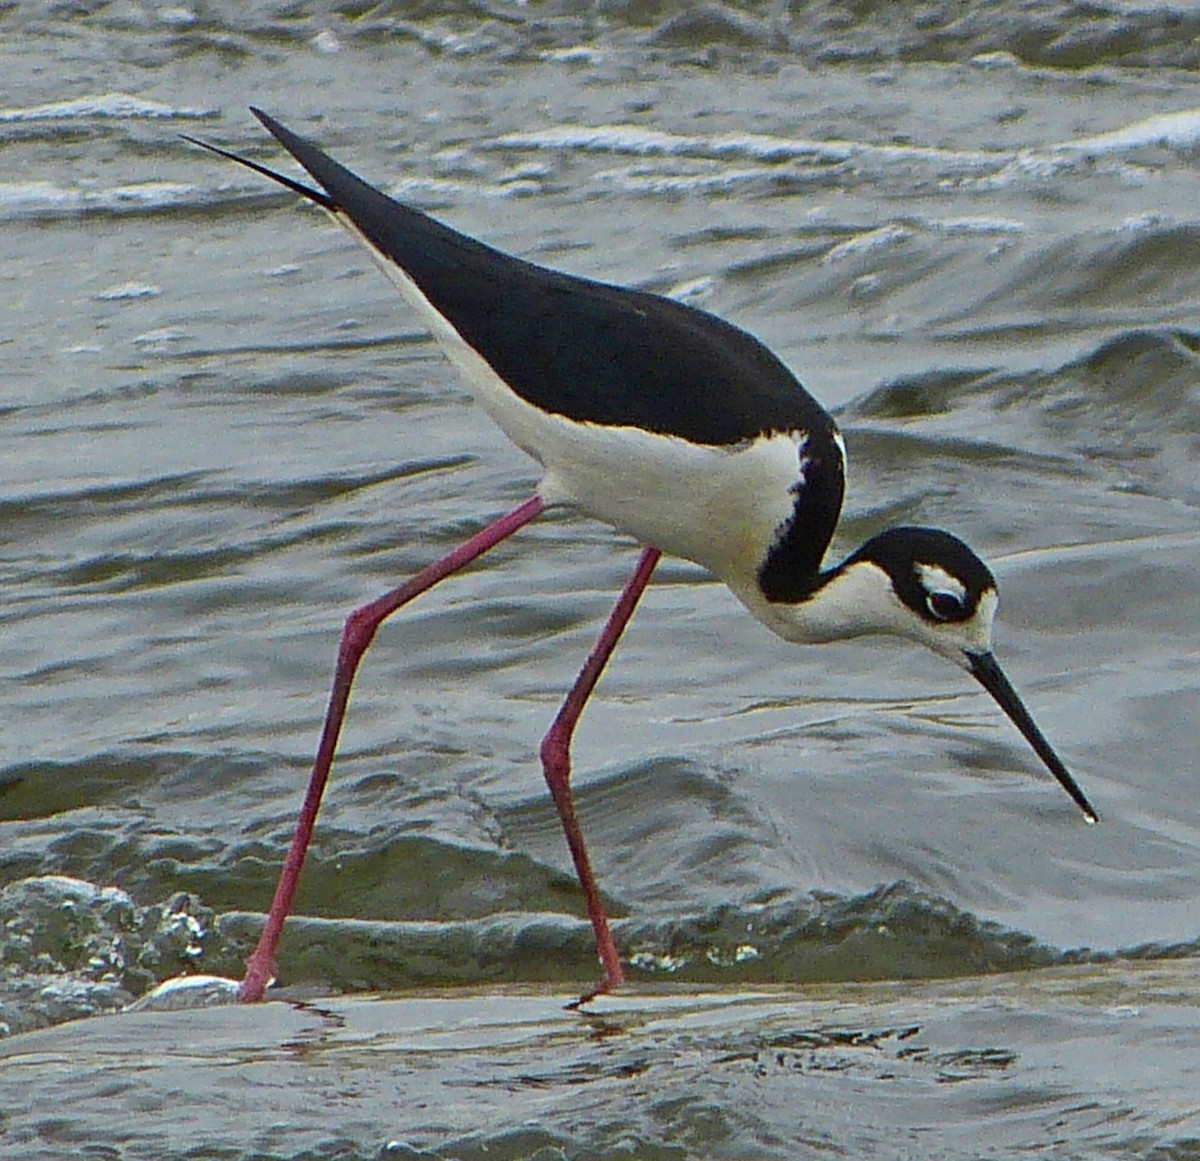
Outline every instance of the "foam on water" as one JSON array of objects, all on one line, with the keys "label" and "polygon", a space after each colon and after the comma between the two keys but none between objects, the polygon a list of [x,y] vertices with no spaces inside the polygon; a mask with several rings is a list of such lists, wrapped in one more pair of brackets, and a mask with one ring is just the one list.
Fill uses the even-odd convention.
[{"label": "foam on water", "polygon": [[645,129],[634,125],[609,124],[596,126],[562,125],[540,130],[505,134],[485,144],[488,148],[507,149],[518,148],[631,154],[641,156],[685,156],[709,158],[743,157],[761,161],[816,160],[828,163],[866,157],[882,157],[900,160],[933,160],[963,165],[985,165],[994,161],[996,155],[987,151],[949,150],[928,147],[884,145],[848,140],[815,140],[793,139],[761,134],[718,134],[711,136],[686,135]]},{"label": "foam on water", "polygon": [[[1200,110],[1194,109],[1142,119],[1114,131],[1070,140],[1006,149],[982,150],[947,149],[917,145],[897,145],[846,139],[812,140],[751,133],[702,136],[666,132],[625,124],[587,126],[563,124],[544,129],[506,134],[481,144],[483,148],[544,150],[577,153],[610,153],[646,157],[683,157],[713,160],[742,158],[772,165],[790,161],[826,165],[873,161],[887,165],[932,164],[947,176],[977,174],[975,188],[1002,188],[1010,182],[1030,178],[1046,182],[1075,167],[1082,159],[1157,146],[1185,152],[1200,146]],[[608,182],[655,192],[761,179],[765,172],[755,169],[706,178],[609,174]],[[1126,166],[1118,172],[1128,180],[1139,180],[1140,170]]]},{"label": "foam on water", "polygon": [[1126,151],[1151,146],[1160,146],[1179,151],[1189,151],[1200,147],[1200,109],[1189,109],[1138,120],[1120,129],[1061,143],[1056,148],[1063,150],[1080,150],[1091,154]]},{"label": "foam on water", "polygon": [[0,214],[9,218],[56,216],[86,212],[116,214],[156,211],[199,203],[202,199],[200,189],[190,184],[161,181],[151,181],[104,188],[91,188],[75,185],[61,185],[47,180],[13,183],[0,183]]},{"label": "foam on water", "polygon": [[211,108],[178,107],[120,92],[68,99],[21,108],[0,109],[0,122],[19,122],[84,118],[202,119],[217,116],[217,110]]}]

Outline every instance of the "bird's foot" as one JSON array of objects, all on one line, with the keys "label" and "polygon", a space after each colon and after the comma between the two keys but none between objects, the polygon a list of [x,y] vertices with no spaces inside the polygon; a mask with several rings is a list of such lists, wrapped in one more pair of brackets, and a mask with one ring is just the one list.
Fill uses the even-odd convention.
[{"label": "bird's foot", "polygon": [[618,989],[624,981],[624,974],[618,969],[618,973],[614,979],[607,972],[593,989],[586,993],[578,999],[563,1006],[568,1011],[579,1011],[585,1006],[601,996],[610,994]]},{"label": "bird's foot", "polygon": [[275,981],[277,970],[272,956],[261,956],[256,951],[247,962],[246,974],[238,988],[237,997],[239,1003],[257,1003],[264,999],[265,991]]}]

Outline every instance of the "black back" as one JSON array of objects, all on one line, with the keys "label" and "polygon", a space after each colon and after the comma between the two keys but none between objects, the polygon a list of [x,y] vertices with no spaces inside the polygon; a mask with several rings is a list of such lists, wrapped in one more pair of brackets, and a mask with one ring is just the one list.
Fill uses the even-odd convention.
[{"label": "black back", "polygon": [[776,356],[751,335],[710,314],[666,298],[551,271],[486,246],[379,192],[267,115],[254,110],[264,125],[324,189],[327,198],[293,185],[325,207],[344,212],[379,251],[398,265],[453,327],[517,394],[536,407],[577,421],[636,427],[706,445],[733,445],[770,432],[806,431],[813,451],[832,451],[833,421]]}]

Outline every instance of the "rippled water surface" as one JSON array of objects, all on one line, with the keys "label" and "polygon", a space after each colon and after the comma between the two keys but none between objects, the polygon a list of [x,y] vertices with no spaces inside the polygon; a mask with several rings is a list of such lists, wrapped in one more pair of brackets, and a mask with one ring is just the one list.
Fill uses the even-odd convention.
[{"label": "rippled water surface", "polygon": [[[0,325],[0,911],[1,1149],[5,1156],[343,1156],[582,1157],[1004,1156],[1189,1157],[1200,1139],[1195,959],[1200,939],[1200,671],[1200,407],[1199,14],[1195,6],[554,4],[43,4],[0,7],[0,246],[7,289]],[[546,265],[677,296],[736,322],[768,342],[839,419],[851,456],[840,552],[891,523],[951,528],[993,562],[1003,593],[996,652],[1105,820],[1091,829],[984,695],[956,669],[896,642],[800,649],[775,640],[694,565],[665,561],[581,726],[574,777],[584,824],[630,968],[631,992],[591,1025],[558,1013],[596,970],[567,853],[536,764],[537,745],[635,559],[635,544],[565,511],[544,518],[384,629],[365,664],[280,965],[283,984],[315,994],[407,989],[393,1005],[344,999],[321,1008],[137,1014],[60,1029],[46,1026],[115,1009],[180,971],[237,975],[267,905],[314,748],[342,618],[529,494],[537,468],[497,434],[367,255],[316,211],[180,139],[187,132],[292,172],[245,107],[263,107],[376,183],[474,235]],[[294,1065],[311,1047],[337,1066],[306,1101]],[[219,1107],[221,1132],[183,1116],[168,1133],[155,1109]],[[245,1090],[215,1087],[226,1052],[246,1063]],[[144,1043],[161,1064],[144,1086],[130,1079]]]}]

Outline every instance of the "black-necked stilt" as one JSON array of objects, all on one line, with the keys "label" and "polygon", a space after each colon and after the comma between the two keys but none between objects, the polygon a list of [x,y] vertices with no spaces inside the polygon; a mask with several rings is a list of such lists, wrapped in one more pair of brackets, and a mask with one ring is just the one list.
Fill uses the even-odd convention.
[{"label": "black-necked stilt", "polygon": [[763,343],[719,318],[673,300],[551,271],[492,249],[382,194],[264,113],[255,115],[321,187],[317,190],[205,142],[191,141],[251,168],[319,205],[366,245],[471,385],[478,401],[510,439],[542,465],[543,476],[533,496],[399,587],[349,615],[343,631],[327,716],[306,798],[261,938],[240,989],[242,1000],[259,1000],[275,972],[275,953],[310,838],[358,663],[384,618],[528,523],[549,505],[567,504],[635,537],[644,546],[633,574],[540,748],[543,771],[563,825],[596,936],[604,979],[586,999],[616,987],[624,976],[576,817],[569,783],[571,738],[580,714],[664,551],[701,564],[723,581],[755,617],[784,639],[808,645],[879,632],[917,641],[965,669],[984,686],[1092,823],[1097,815],[1024,706],[990,651],[998,591],[989,568],[961,541],[940,529],[895,528],[876,536],[838,565],[822,567],[844,500],[843,441],[832,419]]}]

